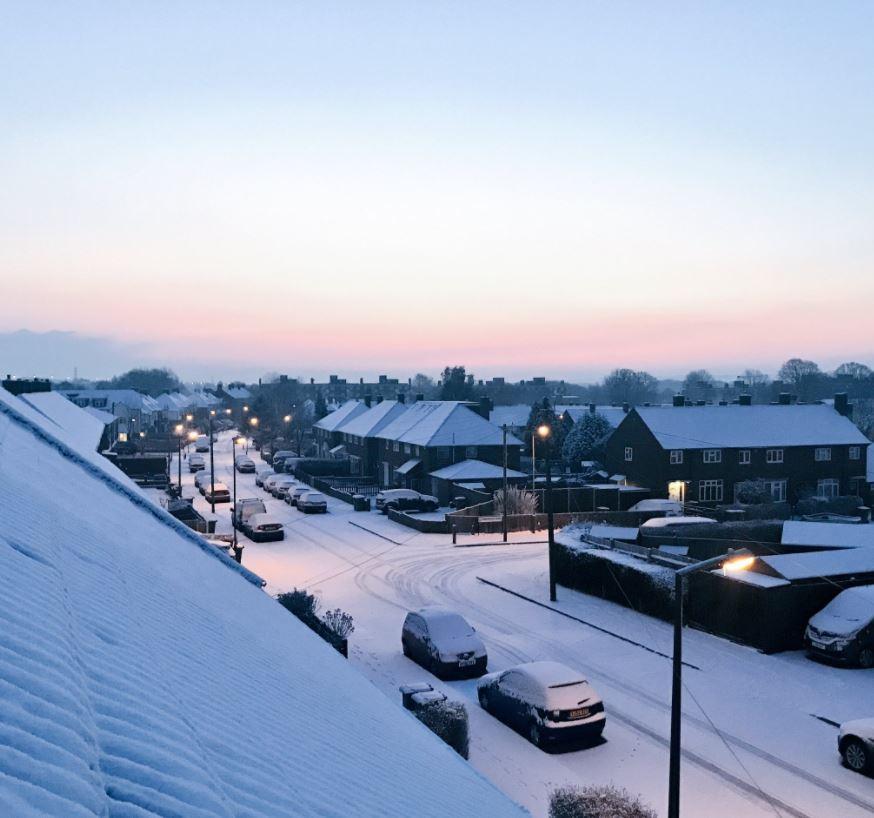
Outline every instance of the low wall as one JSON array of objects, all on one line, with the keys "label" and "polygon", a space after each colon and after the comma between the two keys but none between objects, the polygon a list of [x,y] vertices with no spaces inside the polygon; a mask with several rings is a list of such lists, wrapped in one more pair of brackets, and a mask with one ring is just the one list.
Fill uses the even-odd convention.
[{"label": "low wall", "polygon": [[422,533],[438,533],[442,534],[450,532],[450,527],[447,520],[434,520],[418,518],[412,516],[404,512],[392,509],[388,509],[387,516],[393,521],[414,529]]}]

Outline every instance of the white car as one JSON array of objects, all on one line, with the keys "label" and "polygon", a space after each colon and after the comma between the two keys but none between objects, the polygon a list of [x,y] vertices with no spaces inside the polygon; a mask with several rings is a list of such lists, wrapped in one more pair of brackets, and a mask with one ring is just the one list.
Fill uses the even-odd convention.
[{"label": "white car", "polygon": [[844,764],[853,771],[863,773],[874,773],[874,718],[865,718],[846,722],[840,726],[838,741],[838,748]]},{"label": "white car", "polygon": [[197,439],[195,443],[195,451],[199,453],[205,453],[209,451],[210,447],[210,442],[209,437],[205,435],[200,435]]},{"label": "white car", "polygon": [[249,517],[247,534],[253,541],[258,542],[276,541],[284,539],[284,529],[281,521],[269,514],[265,513],[256,513]]},{"label": "white car", "polygon": [[293,477],[289,475],[281,475],[275,479],[271,478],[270,483],[270,490],[274,497],[283,500],[292,489],[296,487],[297,483]]},{"label": "white car", "polygon": [[286,475],[276,474],[275,473],[266,477],[262,481],[262,487],[268,492],[272,493],[274,484],[277,480],[281,479]]},{"label": "white car", "polygon": [[305,513],[327,513],[327,498],[322,494],[315,491],[305,491],[296,501],[296,505],[299,510]]},{"label": "white car", "polygon": [[191,454],[188,459],[188,467],[190,473],[195,473],[204,469],[205,469],[205,458],[200,454]]},{"label": "white car", "polygon": [[299,499],[306,493],[311,491],[310,487],[306,485],[297,485],[287,491],[284,498],[285,502],[292,506],[296,506]]},{"label": "white car", "polygon": [[202,495],[203,495],[210,486],[211,482],[211,473],[204,470],[196,473],[194,480],[194,484]]},{"label": "white car", "polygon": [[427,607],[408,614],[403,624],[401,637],[403,654],[441,678],[461,676],[480,676],[487,671],[487,652],[483,642],[474,629],[460,614],[448,609],[437,607]]},{"label": "white car", "polygon": [[591,741],[599,739],[603,731],[606,719],[603,702],[583,674],[558,662],[540,661],[518,665],[502,672],[489,674],[478,682],[478,698],[482,708],[529,739],[536,746],[583,740]]},{"label": "white car", "polygon": [[256,466],[256,473],[255,482],[258,487],[263,487],[266,479],[276,474],[275,470],[265,465]]}]

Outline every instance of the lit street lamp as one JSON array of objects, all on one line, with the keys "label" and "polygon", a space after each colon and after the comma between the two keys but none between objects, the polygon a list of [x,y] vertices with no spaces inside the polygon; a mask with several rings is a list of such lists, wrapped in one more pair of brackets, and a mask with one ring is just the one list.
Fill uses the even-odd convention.
[{"label": "lit street lamp", "polygon": [[502,525],[503,542],[508,542],[508,523],[507,516],[508,512],[507,481],[507,425],[503,423],[502,428],[503,460],[503,482]]},{"label": "lit street lamp", "polygon": [[181,476],[182,472],[181,468],[182,452],[182,438],[184,431],[184,425],[180,423],[175,426],[175,433],[177,437],[177,458],[178,480],[178,488],[179,496],[181,499],[182,493],[182,478]]},{"label": "lit street lamp", "polygon": [[[557,601],[555,573],[554,567],[555,559],[554,526],[551,473],[551,442],[552,428],[547,424],[542,424],[536,428],[537,435],[546,445],[545,465],[546,473],[545,504],[547,516],[548,538],[548,555],[549,577],[550,601]],[[534,438],[532,435],[532,449]]]},{"label": "lit street lamp", "polygon": [[213,434],[213,419],[216,413],[214,409],[209,411],[209,422],[208,426],[209,440],[210,465],[211,479],[211,490],[210,494],[211,508],[211,513],[215,514],[215,487]]},{"label": "lit street lamp", "polygon": [[686,566],[675,572],[675,608],[673,642],[673,664],[669,771],[668,818],[680,818],[680,767],[681,745],[682,694],[682,634],[684,610],[683,590],[685,577],[693,573],[713,568],[721,564],[724,572],[748,570],[756,560],[755,556],[746,549],[733,550],[729,548],[728,553]]},{"label": "lit street lamp", "polygon": [[242,439],[238,436],[232,437],[232,458],[233,490],[233,503],[231,511],[232,519],[232,526],[233,544],[235,559],[241,563],[241,550],[238,546],[237,533],[237,500],[236,477],[237,470],[236,467],[236,448],[238,441]]}]

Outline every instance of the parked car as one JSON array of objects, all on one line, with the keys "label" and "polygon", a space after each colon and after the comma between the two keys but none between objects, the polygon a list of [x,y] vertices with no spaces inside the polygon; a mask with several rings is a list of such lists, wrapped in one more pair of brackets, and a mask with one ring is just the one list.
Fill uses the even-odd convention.
[{"label": "parked car", "polygon": [[199,453],[205,453],[209,451],[210,447],[210,441],[208,435],[201,435],[196,439],[195,446],[195,451]]},{"label": "parked car", "polygon": [[204,491],[204,496],[208,503],[222,503],[231,502],[231,496],[228,488],[224,483],[217,482],[213,485],[207,484]]},{"label": "parked car", "polygon": [[247,534],[252,540],[257,542],[278,541],[284,539],[284,529],[281,521],[269,514],[265,513],[255,513],[249,518]]},{"label": "parked car", "polygon": [[205,461],[203,456],[199,454],[191,454],[188,459],[188,468],[190,473],[194,473],[205,469]]},{"label": "parked car", "polygon": [[297,457],[295,452],[288,450],[280,450],[275,453],[272,460],[272,466],[276,472],[286,472],[287,461],[288,461]]},{"label": "parked car", "polygon": [[203,495],[210,484],[211,480],[211,473],[204,470],[196,473],[194,480],[194,484],[201,494]]},{"label": "parked car", "polygon": [[289,475],[279,475],[275,480],[271,479],[271,492],[276,499],[284,500],[290,490],[297,486],[296,480]]},{"label": "parked car", "polygon": [[264,490],[272,494],[273,492],[273,487],[276,481],[284,477],[286,475],[277,474],[275,473],[265,478],[262,482],[262,486]]},{"label": "parked car", "polygon": [[284,499],[289,505],[296,506],[300,497],[312,489],[306,485],[297,485],[288,491]]},{"label": "parked car", "polygon": [[265,466],[256,467],[256,473],[255,482],[258,487],[263,487],[266,479],[272,476],[276,473],[272,468]]},{"label": "parked car", "polygon": [[809,655],[839,663],[870,668],[874,667],[874,585],[849,588],[841,592],[827,605],[810,619],[804,635],[804,643]]},{"label": "parked car", "polygon": [[238,528],[248,534],[248,530],[249,520],[253,514],[266,513],[266,508],[264,502],[259,498],[238,498],[232,509],[232,519],[234,527]]},{"label": "parked car", "polygon": [[245,455],[240,455],[235,458],[235,468],[240,473],[254,473],[256,469],[255,467],[255,463],[252,459]]},{"label": "parked car", "polygon": [[387,489],[377,493],[375,501],[376,508],[384,513],[391,509],[402,511],[436,511],[439,507],[439,501],[436,497],[428,495],[409,489]]},{"label": "parked car", "polygon": [[517,665],[508,670],[483,676],[478,685],[478,699],[483,709],[525,736],[538,747],[570,741],[597,739],[602,734],[606,719],[603,702],[582,674],[558,662],[540,661]]},{"label": "parked car", "polygon": [[299,510],[305,513],[327,513],[327,498],[319,492],[313,491],[305,491],[296,501],[296,505]]},{"label": "parked car", "polygon": [[452,676],[480,676],[487,671],[487,652],[484,644],[471,625],[459,614],[448,609],[437,607],[427,607],[407,614],[402,629],[401,641],[404,655],[416,662],[440,678]]},{"label": "parked car", "polygon": [[844,723],[840,726],[838,740],[838,748],[844,764],[853,771],[863,773],[874,773],[874,718],[864,718]]}]

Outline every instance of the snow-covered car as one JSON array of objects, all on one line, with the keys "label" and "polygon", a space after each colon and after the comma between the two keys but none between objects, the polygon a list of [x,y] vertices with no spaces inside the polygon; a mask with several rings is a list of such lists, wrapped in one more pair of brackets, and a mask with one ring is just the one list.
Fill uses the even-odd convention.
[{"label": "snow-covered car", "polygon": [[201,494],[203,495],[210,484],[211,480],[211,473],[204,470],[196,473],[194,480],[194,484]]},{"label": "snow-covered car", "polygon": [[634,512],[650,512],[648,511],[662,512],[669,516],[675,516],[682,515],[683,511],[683,504],[677,501],[667,499],[653,498],[642,500],[627,509]]},{"label": "snow-covered car", "polygon": [[[656,531],[658,529],[677,527],[688,525],[716,524],[716,519],[699,516],[673,516],[671,517],[662,517],[650,519],[641,524],[640,529],[643,533]],[[658,531],[660,534],[665,532]]]},{"label": "snow-covered car", "polygon": [[849,588],[841,592],[827,605],[809,620],[804,637],[804,643],[809,655],[839,663],[874,668],[874,585]]},{"label": "snow-covered car", "polygon": [[258,487],[263,487],[265,480],[275,474],[275,470],[267,466],[260,466],[256,468],[256,473],[255,482]]},{"label": "snow-covered car", "polygon": [[190,473],[195,473],[204,469],[205,469],[205,461],[203,456],[199,454],[191,454],[188,459],[188,468]]},{"label": "snow-covered car", "polygon": [[407,614],[403,624],[401,638],[403,654],[440,678],[455,676],[480,676],[487,671],[487,652],[483,642],[474,629],[461,615],[448,609],[437,607],[427,607]]},{"label": "snow-covered car", "polygon": [[262,481],[262,487],[268,492],[272,494],[273,492],[273,487],[276,481],[283,478],[285,476],[283,475],[275,473],[266,477]]},{"label": "snow-covered car", "polygon": [[213,484],[207,484],[204,491],[204,498],[210,503],[224,503],[231,502],[231,497],[229,488],[223,483],[217,482]]},{"label": "snow-covered car", "polygon": [[294,478],[289,475],[280,475],[275,479],[271,479],[271,485],[270,490],[272,495],[278,499],[284,500],[290,490],[294,488],[297,484]]},{"label": "snow-covered car", "polygon": [[428,495],[409,489],[387,489],[377,493],[375,500],[376,509],[386,513],[390,509],[402,511],[436,511],[439,507],[439,501],[436,497]]},{"label": "snow-covered car", "polygon": [[287,492],[284,499],[289,505],[296,506],[300,498],[312,489],[306,485],[296,485]]},{"label": "snow-covered car", "polygon": [[583,674],[560,663],[551,661],[540,661],[518,665],[502,672],[490,674],[482,678],[478,684],[478,698],[482,708],[529,739],[535,746],[596,739],[602,734],[606,719],[603,702]]},{"label": "snow-covered car", "polygon": [[866,718],[845,722],[840,726],[838,740],[838,748],[844,764],[853,771],[863,773],[874,773],[874,718]]},{"label": "snow-covered car", "polygon": [[235,458],[235,468],[240,473],[255,473],[255,461],[245,455],[240,455]]},{"label": "snow-covered car", "polygon": [[209,451],[210,447],[210,441],[208,435],[200,435],[197,439],[195,443],[195,451],[199,453],[204,453]]},{"label": "snow-covered car", "polygon": [[284,539],[284,530],[282,522],[268,513],[255,513],[249,519],[247,525],[247,534],[253,541],[258,542],[276,541]]},{"label": "snow-covered car", "polygon": [[327,498],[319,492],[313,491],[305,491],[296,501],[296,505],[299,510],[305,513],[327,513]]},{"label": "snow-covered car", "polygon": [[244,531],[248,534],[249,519],[254,515],[260,513],[266,513],[266,508],[264,502],[259,498],[238,498],[232,508],[232,519],[234,527]]},{"label": "snow-covered car", "polygon": [[296,453],[290,450],[279,450],[272,456],[271,464],[275,471],[280,472],[285,472],[285,461],[292,458],[296,457]]}]

